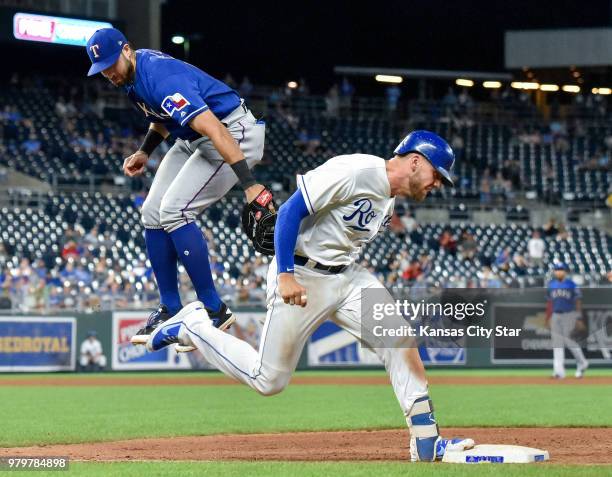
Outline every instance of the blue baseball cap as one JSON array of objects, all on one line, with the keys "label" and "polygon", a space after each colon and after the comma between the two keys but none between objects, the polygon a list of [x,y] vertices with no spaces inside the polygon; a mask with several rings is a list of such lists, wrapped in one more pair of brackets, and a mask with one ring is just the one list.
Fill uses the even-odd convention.
[{"label": "blue baseball cap", "polygon": [[555,271],[558,270],[568,271],[569,269],[568,265],[563,262],[558,262],[554,264],[554,269]]},{"label": "blue baseball cap", "polygon": [[118,59],[121,53],[123,47],[127,42],[125,36],[118,30],[114,28],[104,28],[96,31],[87,42],[87,52],[92,63],[87,76],[91,76],[100,72],[112,66]]}]

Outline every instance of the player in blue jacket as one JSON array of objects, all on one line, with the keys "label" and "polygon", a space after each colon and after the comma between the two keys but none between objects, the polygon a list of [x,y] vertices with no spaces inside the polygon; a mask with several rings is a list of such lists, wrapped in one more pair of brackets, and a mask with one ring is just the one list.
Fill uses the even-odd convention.
[{"label": "player in blue jacket", "polygon": [[100,73],[114,85],[123,89],[132,103],[142,112],[151,124],[140,149],[124,160],[123,171],[129,177],[142,175],[149,156],[159,144],[171,135],[177,140],[161,162],[142,208],[142,221],[144,225],[147,250],[160,292],[160,306],[151,315],[146,325],[132,339],[133,344],[145,344],[152,331],[182,308],[178,287],[178,258],[183,263],[200,301],[204,303],[218,329],[227,329],[235,319],[217,294],[209,265],[207,245],[202,233],[194,221],[202,211],[221,198],[239,181],[244,190],[247,201],[251,202],[266,190],[253,177],[250,170],[263,156],[265,125],[254,117],[238,94],[225,84],[194,66],[157,51],[145,49],[134,50],[120,31],[111,27],[96,31],[87,43],[87,52],[92,64],[87,76]]},{"label": "player in blue jacket", "polygon": [[588,367],[588,363],[578,343],[571,338],[571,333],[575,329],[581,313],[581,293],[575,282],[565,275],[569,269],[565,263],[557,263],[554,267],[554,279],[548,284],[548,309],[551,313],[550,324],[553,352],[553,377],[557,379],[565,378],[565,347],[569,348],[576,361],[576,377],[581,378]]}]

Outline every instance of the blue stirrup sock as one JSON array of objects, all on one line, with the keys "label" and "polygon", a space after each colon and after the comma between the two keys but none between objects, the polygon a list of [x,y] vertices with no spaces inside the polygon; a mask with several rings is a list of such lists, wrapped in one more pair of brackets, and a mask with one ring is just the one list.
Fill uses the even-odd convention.
[{"label": "blue stirrup sock", "polygon": [[415,401],[407,417],[407,421],[410,431],[411,440],[410,445],[411,461],[432,461],[443,456],[444,450],[440,444],[439,429],[434,417],[432,404],[429,396],[424,396]]},{"label": "blue stirrup sock", "polygon": [[170,314],[173,315],[179,311],[182,307],[178,286],[178,268],[176,251],[173,243],[168,233],[161,229],[144,229],[145,241],[148,255],[157,283],[160,296],[160,302],[167,307]]},{"label": "blue stirrup sock", "polygon": [[218,311],[223,303],[216,291],[209,261],[207,244],[201,231],[194,221],[171,232],[169,235],[174,245],[176,253],[184,266],[192,282],[197,295],[198,299],[204,303],[207,308],[214,312]]}]

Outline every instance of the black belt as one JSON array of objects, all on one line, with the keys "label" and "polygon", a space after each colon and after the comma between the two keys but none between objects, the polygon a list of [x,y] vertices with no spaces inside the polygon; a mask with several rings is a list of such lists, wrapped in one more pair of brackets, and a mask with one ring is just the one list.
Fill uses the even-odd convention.
[{"label": "black belt", "polygon": [[[314,261],[314,266],[310,268],[313,268],[319,270],[326,271],[330,273],[335,274],[341,273],[347,269],[349,265],[342,265],[330,266],[324,265]],[[301,266],[306,266],[309,260],[308,258],[297,255],[294,255],[294,264]]]}]

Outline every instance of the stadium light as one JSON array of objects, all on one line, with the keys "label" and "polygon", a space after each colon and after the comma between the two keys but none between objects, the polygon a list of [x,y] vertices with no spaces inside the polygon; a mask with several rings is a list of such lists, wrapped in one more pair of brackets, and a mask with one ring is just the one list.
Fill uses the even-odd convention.
[{"label": "stadium light", "polygon": [[185,38],[183,36],[179,35],[176,35],[171,38],[172,43],[177,44],[182,44],[185,42]]},{"label": "stadium light", "polygon": [[593,94],[609,95],[612,94],[612,89],[610,88],[603,87],[601,88],[593,88],[592,91]]},{"label": "stadium light", "polygon": [[384,75],[380,74],[375,76],[375,80],[378,82],[389,83],[399,84],[403,82],[403,78],[400,76],[388,75]]},{"label": "stadium light", "polygon": [[474,85],[474,81],[468,79],[464,79],[460,78],[455,80],[456,85],[466,87],[471,87]]},{"label": "stadium light", "polygon": [[562,89],[565,92],[576,93],[580,92],[580,87],[576,85],[564,85],[563,84]]},{"label": "stadium light", "polygon": [[296,89],[298,87],[298,83],[294,81],[289,81],[287,85],[289,89]]},{"label": "stadium light", "polygon": [[517,89],[532,90],[536,90],[540,87],[539,83],[533,82],[511,82],[511,87]]},{"label": "stadium light", "polygon": [[485,88],[489,88],[494,89],[501,88],[502,85],[501,82],[497,81],[484,81],[483,83],[483,87]]},{"label": "stadium light", "polygon": [[554,92],[559,90],[559,86],[555,84],[541,84],[540,86],[540,90],[543,91],[550,92]]}]

